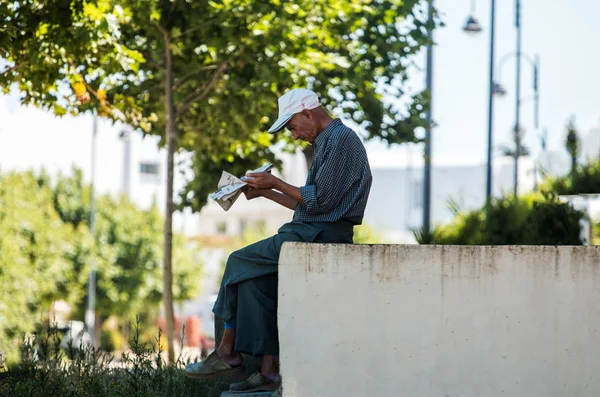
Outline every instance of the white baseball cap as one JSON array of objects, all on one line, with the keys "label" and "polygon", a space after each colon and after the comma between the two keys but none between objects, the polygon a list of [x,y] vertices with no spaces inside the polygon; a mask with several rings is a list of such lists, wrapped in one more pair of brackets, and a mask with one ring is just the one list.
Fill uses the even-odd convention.
[{"label": "white baseball cap", "polygon": [[319,98],[313,91],[306,89],[298,88],[290,91],[281,96],[278,100],[278,104],[279,114],[278,118],[268,131],[270,133],[275,133],[284,128],[286,124],[294,115],[303,111],[304,110],[310,110],[321,106]]}]

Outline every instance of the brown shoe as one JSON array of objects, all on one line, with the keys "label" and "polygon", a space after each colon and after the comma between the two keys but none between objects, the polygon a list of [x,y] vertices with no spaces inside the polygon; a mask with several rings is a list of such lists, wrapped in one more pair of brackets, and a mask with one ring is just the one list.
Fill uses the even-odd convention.
[{"label": "brown shoe", "polygon": [[232,366],[217,356],[217,351],[213,351],[205,360],[198,362],[186,365],[185,370],[185,375],[191,378],[202,379],[233,375],[244,371],[243,363],[237,366]]},{"label": "brown shoe", "polygon": [[276,382],[260,374],[260,372],[256,372],[243,382],[235,383],[230,385],[230,393],[245,393],[265,391],[274,391],[278,389],[280,385],[280,382]]}]

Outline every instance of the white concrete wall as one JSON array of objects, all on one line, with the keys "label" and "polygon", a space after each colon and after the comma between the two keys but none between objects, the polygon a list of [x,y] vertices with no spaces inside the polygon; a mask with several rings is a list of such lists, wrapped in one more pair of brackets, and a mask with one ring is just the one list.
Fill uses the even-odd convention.
[{"label": "white concrete wall", "polygon": [[313,245],[286,243],[280,256],[279,319],[284,397],[405,396],[465,397],[472,396],[600,396],[600,247],[498,247]]}]

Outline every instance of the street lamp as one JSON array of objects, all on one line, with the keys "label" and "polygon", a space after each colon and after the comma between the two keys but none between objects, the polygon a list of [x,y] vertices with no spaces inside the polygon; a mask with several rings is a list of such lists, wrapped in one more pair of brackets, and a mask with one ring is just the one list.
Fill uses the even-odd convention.
[{"label": "street lamp", "polygon": [[[489,85],[488,98],[488,135],[487,156],[486,179],[486,213],[489,206],[492,193],[492,157],[493,135],[493,98],[495,90],[494,76],[495,50],[495,14],[496,4],[495,0],[490,0],[490,42],[489,65],[489,72],[488,81]],[[475,17],[473,16],[475,8],[475,0],[472,0],[472,15],[468,18],[463,30],[470,34],[476,34],[482,30]]]},{"label": "street lamp", "polygon": [[475,15],[475,8],[476,0],[472,0],[471,10],[471,14],[468,16],[464,26],[463,25],[463,30],[468,34],[476,34],[482,31],[483,29]]},{"label": "street lamp", "polygon": [[493,95],[500,97],[502,97],[506,96],[507,92],[506,88],[500,83],[498,82],[494,82],[493,85]]},{"label": "street lamp", "polygon": [[[515,143],[514,162],[514,179],[513,194],[516,199],[518,192],[518,161],[522,154],[521,149],[522,127],[520,124],[520,112],[521,106],[527,99],[534,99],[534,123],[535,129],[538,129],[539,123],[539,57],[537,54],[533,60],[525,54],[521,53],[519,48],[519,51],[507,54],[499,61],[499,75],[501,75],[502,67],[507,60],[514,56],[518,59],[524,59],[529,62],[532,68],[533,80],[533,86],[534,96],[523,99],[520,95],[520,65],[517,69],[517,82],[515,123],[513,127],[513,131]],[[506,91],[500,82],[496,82],[497,93],[500,97],[506,95]]]},{"label": "street lamp", "polygon": [[429,95],[430,101],[426,116],[427,126],[425,139],[424,158],[424,175],[423,192],[424,196],[423,211],[423,232],[425,236],[430,234],[431,218],[431,171],[432,135],[431,131],[432,127],[432,100],[433,78],[433,17],[434,11],[433,4],[433,0],[428,0],[428,37],[431,43],[427,46],[426,59],[426,88]]},{"label": "street lamp", "polygon": [[[95,323],[96,315],[96,279],[95,264],[92,262],[90,266],[88,278],[88,295],[87,306],[85,316],[85,320],[92,346],[96,348],[95,343],[98,324]],[[93,116],[92,143],[91,162],[91,175],[90,198],[90,211],[89,226],[92,237],[95,232],[95,196],[96,162],[96,146],[98,126],[97,123],[97,113],[94,111]]]},{"label": "street lamp", "polygon": [[479,22],[474,15],[470,15],[467,19],[463,28],[464,31],[469,34],[478,33],[482,31],[482,28]]}]

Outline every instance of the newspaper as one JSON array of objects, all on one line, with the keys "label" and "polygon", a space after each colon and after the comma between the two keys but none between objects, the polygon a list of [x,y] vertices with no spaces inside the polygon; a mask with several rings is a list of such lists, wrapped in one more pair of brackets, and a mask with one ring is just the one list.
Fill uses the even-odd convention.
[{"label": "newspaper", "polygon": [[[247,185],[245,176],[239,178],[225,171],[224,170],[218,183],[218,190],[208,196],[214,200],[227,212],[235,202],[242,192],[242,189]],[[272,164],[267,164],[251,172],[265,172],[270,170],[273,166]]]}]

